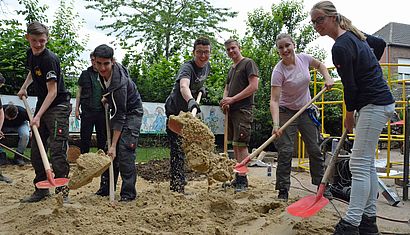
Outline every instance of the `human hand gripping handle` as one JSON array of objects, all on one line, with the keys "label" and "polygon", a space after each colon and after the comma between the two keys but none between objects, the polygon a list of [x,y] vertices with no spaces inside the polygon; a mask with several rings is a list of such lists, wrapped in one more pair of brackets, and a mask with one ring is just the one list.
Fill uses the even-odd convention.
[{"label": "human hand gripping handle", "polygon": [[202,96],[202,92],[201,91],[198,93],[197,100],[193,99],[195,98],[191,98],[188,102],[188,111],[190,111],[194,117],[195,115],[196,117],[196,114],[201,112],[199,106],[199,102]]}]

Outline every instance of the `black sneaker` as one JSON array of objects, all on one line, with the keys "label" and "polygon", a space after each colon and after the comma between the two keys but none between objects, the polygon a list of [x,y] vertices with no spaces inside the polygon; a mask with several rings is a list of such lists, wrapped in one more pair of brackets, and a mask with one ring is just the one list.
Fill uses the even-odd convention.
[{"label": "black sneaker", "polygon": [[25,165],[25,163],[22,158],[22,157],[15,155],[15,156],[12,162],[13,162],[14,165],[23,166]]},{"label": "black sneaker", "polygon": [[95,194],[96,195],[104,197],[109,196],[109,191],[105,189],[100,188]]},{"label": "black sneaker", "polygon": [[248,186],[248,182],[247,177],[246,175],[242,176],[244,175],[236,175],[236,179],[235,177],[236,182],[234,188],[235,186],[235,192],[243,192],[247,191]]},{"label": "black sneaker", "polygon": [[120,202],[131,202],[135,200],[135,198],[133,199],[131,198],[121,197],[119,201]]},{"label": "black sneaker", "polygon": [[48,197],[50,197],[50,194],[48,189],[36,189],[34,193],[31,196],[21,199],[20,202],[25,203],[29,203],[38,202],[47,198]]},{"label": "black sneaker", "polygon": [[279,200],[288,201],[288,190],[286,189],[279,189],[278,198]]},{"label": "black sneaker", "polygon": [[376,223],[376,216],[372,216],[370,217],[364,214],[363,213],[361,222],[359,226],[359,233],[365,235],[378,235],[380,234]]},{"label": "black sneaker", "polygon": [[334,235],[359,235],[359,228],[342,219],[341,219],[337,225],[335,226],[335,230],[333,234]]}]

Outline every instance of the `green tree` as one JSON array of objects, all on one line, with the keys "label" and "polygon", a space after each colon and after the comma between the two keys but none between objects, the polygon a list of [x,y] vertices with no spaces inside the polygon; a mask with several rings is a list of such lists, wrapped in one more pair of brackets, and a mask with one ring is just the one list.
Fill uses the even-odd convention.
[{"label": "green tree", "polygon": [[[273,4],[269,13],[262,9],[258,9],[248,14],[247,27],[246,35],[242,40],[242,51],[244,55],[253,59],[258,64],[260,75],[259,84],[259,88],[255,98],[256,107],[255,118],[252,137],[254,146],[258,146],[271,135],[271,126],[272,122],[269,108],[270,94],[270,83],[271,73],[275,65],[280,59],[276,49],[276,36],[283,32],[289,33],[295,41],[296,45],[296,52],[307,51],[307,44],[316,38],[313,27],[302,22],[307,18],[308,13],[303,11],[303,2],[289,0],[291,1],[283,1],[278,4]],[[313,54],[313,56],[319,59],[323,59],[323,52]]]},{"label": "green tree", "polygon": [[[54,24],[50,26],[50,40],[47,45],[53,52],[57,54],[61,61],[63,75],[67,77],[67,86],[73,93],[76,88],[75,83],[80,70],[77,68],[85,68],[85,62],[79,59],[80,53],[83,51],[86,40],[79,40],[78,32],[84,22],[77,20],[78,15],[73,9],[74,1],[67,2],[61,1],[55,17]],[[6,85],[3,89],[3,94],[16,94],[19,89],[26,78],[27,72],[25,64],[26,60],[26,51],[29,45],[24,38],[25,34],[26,25],[16,20],[9,20],[0,20],[0,71],[7,78]],[[22,10],[16,10],[17,14],[25,17],[25,24],[34,21],[38,21],[47,24],[47,19],[45,11],[48,9],[48,5],[39,5],[38,0],[19,0],[19,3],[25,8]]]},{"label": "green tree", "polygon": [[143,45],[145,54],[144,56],[151,61],[159,59],[163,56],[167,59],[171,57],[174,53],[178,53],[191,46],[191,42],[200,35],[207,35],[212,39],[217,32],[226,31],[230,32],[230,29],[219,26],[229,18],[234,17],[238,14],[226,8],[215,8],[206,0],[202,1],[188,0],[150,0],[132,1],[114,0],[110,1],[100,0],[86,0],[93,3],[86,8],[96,9],[101,12],[101,20],[109,19],[113,22],[98,27],[98,28],[111,30],[108,35],[113,35],[122,41],[122,45],[126,48],[134,48],[139,45]]},{"label": "green tree", "polygon": [[51,39],[48,44],[49,49],[58,55],[61,63],[62,72],[65,77],[66,86],[74,95],[77,88],[76,83],[78,79],[78,76],[86,66],[86,61],[80,59],[80,54],[85,50],[85,46],[89,38],[87,37],[81,40],[78,33],[81,28],[84,24],[84,20],[80,18],[78,14],[74,9],[74,1],[72,0],[68,1],[60,0],[58,9],[55,13],[55,18],[51,27],[50,26]]}]

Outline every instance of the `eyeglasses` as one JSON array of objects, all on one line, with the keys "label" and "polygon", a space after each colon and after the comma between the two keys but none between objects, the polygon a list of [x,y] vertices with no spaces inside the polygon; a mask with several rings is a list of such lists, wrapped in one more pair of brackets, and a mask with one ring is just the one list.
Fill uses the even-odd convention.
[{"label": "eyeglasses", "polygon": [[196,50],[195,53],[201,55],[210,55],[210,51],[208,51]]},{"label": "eyeglasses", "polygon": [[320,16],[315,19],[316,20],[311,20],[311,24],[314,25],[319,25],[323,23],[326,17],[329,17],[326,15],[322,16]]}]

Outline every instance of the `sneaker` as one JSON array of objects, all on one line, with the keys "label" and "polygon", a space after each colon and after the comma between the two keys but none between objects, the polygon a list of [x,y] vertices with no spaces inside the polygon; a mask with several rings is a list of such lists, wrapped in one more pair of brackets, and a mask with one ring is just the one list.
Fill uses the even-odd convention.
[{"label": "sneaker", "polygon": [[359,233],[365,235],[376,235],[380,234],[376,223],[376,216],[370,216],[370,217],[364,214],[363,213],[361,222],[359,226]]},{"label": "sneaker", "polygon": [[25,163],[21,157],[19,158],[18,156],[17,158],[15,157],[12,162],[13,162],[14,165],[23,166],[25,165]]},{"label": "sneaker", "polygon": [[333,234],[334,235],[359,235],[359,228],[342,219],[341,219],[337,225],[335,226],[335,230]]},{"label": "sneaker", "polygon": [[131,202],[135,200],[135,198],[133,199],[131,198],[121,197],[119,201],[120,202]]},{"label": "sneaker", "polygon": [[286,202],[288,201],[288,190],[286,189],[279,189],[278,198],[280,200],[282,200]]},{"label": "sneaker", "polygon": [[48,197],[50,197],[50,194],[48,189],[36,189],[34,193],[31,196],[21,199],[20,202],[25,203],[29,203],[38,202],[47,198]]},{"label": "sneaker", "polygon": [[0,165],[6,165],[10,163],[9,158],[8,160],[7,156],[5,152],[0,152]]},{"label": "sneaker", "polygon": [[103,197],[109,196],[109,191],[105,189],[101,188],[95,193],[95,195]]},{"label": "sneaker", "polygon": [[248,186],[248,182],[246,174],[245,176],[240,175],[236,175],[235,181],[236,180],[235,184],[234,188],[235,186],[235,192],[243,192],[247,191]]}]

